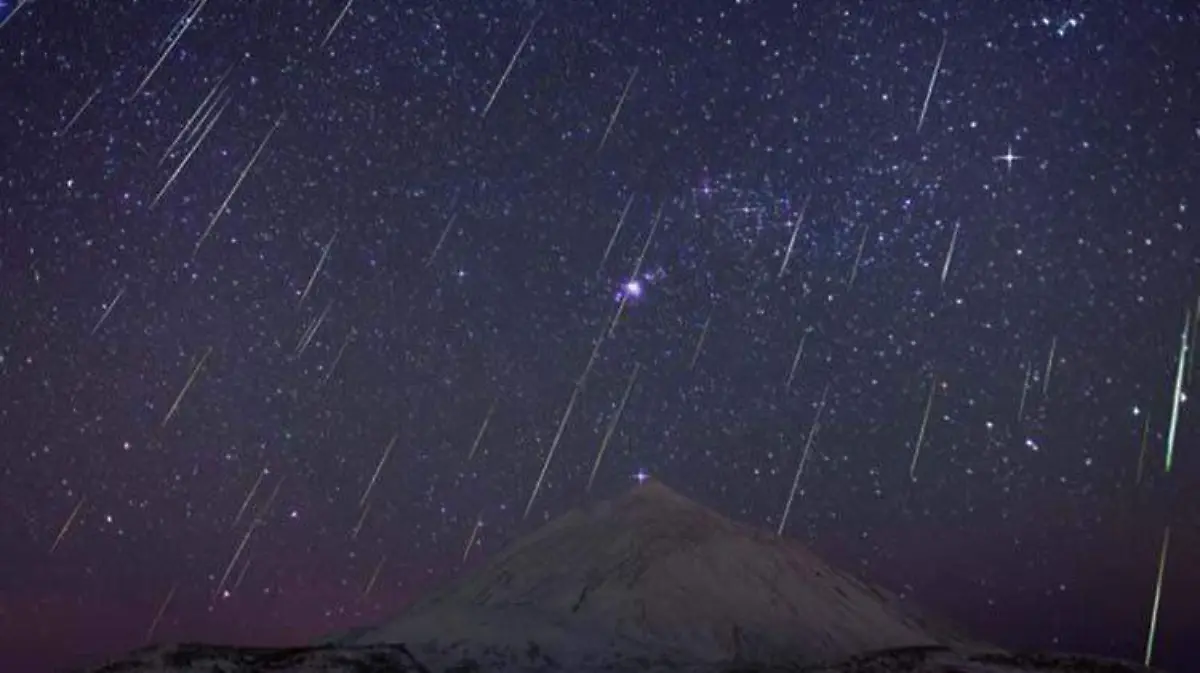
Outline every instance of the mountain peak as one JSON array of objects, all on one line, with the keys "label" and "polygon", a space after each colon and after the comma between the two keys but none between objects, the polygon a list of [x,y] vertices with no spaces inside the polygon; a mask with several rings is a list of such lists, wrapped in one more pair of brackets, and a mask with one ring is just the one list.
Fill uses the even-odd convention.
[{"label": "mountain peak", "polygon": [[954,639],[935,634],[907,615],[890,596],[828,566],[799,543],[731,521],[654,479],[647,479],[616,498],[565,514],[494,555],[483,567],[431,594],[389,623],[350,638],[356,644],[442,642],[470,643],[471,651],[455,653],[461,657],[477,656],[478,650],[503,651],[534,641],[558,661],[590,657],[593,661],[621,653],[655,652],[693,661],[816,662],[881,648],[953,643]]},{"label": "mountain peak", "polygon": [[608,502],[617,509],[634,507],[667,510],[689,509],[698,513],[702,512],[718,516],[706,507],[672,489],[664,483],[652,477],[647,477],[613,500],[600,503],[602,508]]}]

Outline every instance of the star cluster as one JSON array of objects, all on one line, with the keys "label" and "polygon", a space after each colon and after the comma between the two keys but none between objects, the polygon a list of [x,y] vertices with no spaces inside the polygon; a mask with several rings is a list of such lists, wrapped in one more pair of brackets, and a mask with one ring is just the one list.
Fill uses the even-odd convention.
[{"label": "star cluster", "polygon": [[995,643],[1143,658],[1163,535],[1170,526],[1154,660],[1169,668],[1191,660],[1200,614],[1186,596],[1200,594],[1197,422],[1186,392],[1195,386],[1200,281],[1195,208],[1200,10],[1177,5],[927,2],[488,2],[74,2],[0,3],[0,550],[0,668],[32,671],[93,661],[154,640],[296,643],[384,618],[570,506],[616,494],[652,476],[733,518],[799,538],[828,559]]}]

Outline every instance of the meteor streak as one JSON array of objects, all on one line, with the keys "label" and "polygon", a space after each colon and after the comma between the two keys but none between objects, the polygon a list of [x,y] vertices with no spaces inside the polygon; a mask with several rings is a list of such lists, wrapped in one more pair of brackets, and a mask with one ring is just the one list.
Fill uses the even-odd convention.
[{"label": "meteor streak", "polygon": [[194,382],[200,370],[212,351],[212,347],[209,347],[194,367],[187,381],[177,396],[161,423],[161,427],[165,427],[177,411],[183,398]]},{"label": "meteor streak", "polygon": [[937,57],[934,68],[932,72],[928,87],[926,96],[920,113],[916,130],[919,134],[923,125],[931,98],[941,67],[943,57],[947,42],[947,37],[944,33],[942,44]]}]

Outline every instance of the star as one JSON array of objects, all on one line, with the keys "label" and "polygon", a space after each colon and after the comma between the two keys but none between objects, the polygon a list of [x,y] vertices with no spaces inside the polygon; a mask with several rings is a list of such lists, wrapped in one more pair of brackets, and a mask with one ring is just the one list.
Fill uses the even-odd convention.
[{"label": "star", "polygon": [[1004,161],[1007,165],[1007,170],[1011,171],[1013,162],[1025,158],[1013,154],[1011,144],[1008,147],[1006,154],[994,156],[992,161]]}]

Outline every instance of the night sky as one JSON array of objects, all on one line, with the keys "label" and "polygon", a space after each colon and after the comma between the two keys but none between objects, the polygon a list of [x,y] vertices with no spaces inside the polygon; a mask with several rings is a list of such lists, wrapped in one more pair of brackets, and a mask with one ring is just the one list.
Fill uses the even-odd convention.
[{"label": "night sky", "polygon": [[[31,672],[96,661],[152,640],[292,644],[383,618],[569,507],[622,493],[646,473],[731,517],[775,531],[804,460],[785,530],[837,565],[883,584],[971,633],[1005,646],[1082,651],[1143,659],[1165,531],[1170,526],[1154,661],[1183,671],[1200,635],[1200,431],[1185,391],[1200,379],[1192,345],[1199,332],[1200,10],[1192,3],[645,0],[440,2],[259,0],[0,0],[0,524],[0,669]],[[609,427],[613,430],[589,494],[588,480]],[[553,456],[527,518],[523,517],[551,449]]]}]

